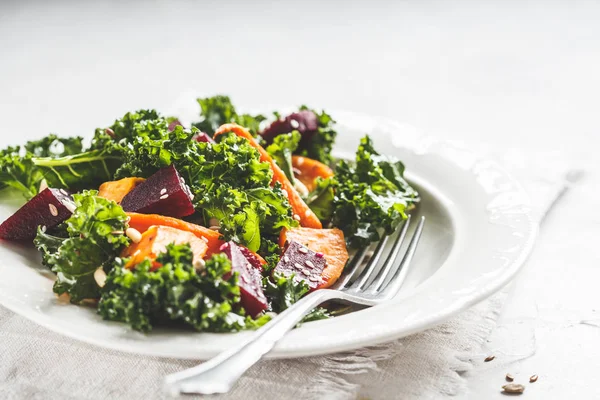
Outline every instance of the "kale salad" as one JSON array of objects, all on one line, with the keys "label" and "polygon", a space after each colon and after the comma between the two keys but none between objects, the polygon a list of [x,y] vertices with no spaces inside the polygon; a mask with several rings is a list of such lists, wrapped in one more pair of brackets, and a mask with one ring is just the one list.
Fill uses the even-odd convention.
[{"label": "kale salad", "polygon": [[[57,276],[52,290],[74,304],[96,308],[102,319],[126,323],[136,330],[147,332],[158,326],[179,326],[207,332],[230,332],[259,327],[311,291],[332,286],[342,274],[352,249],[366,247],[395,229],[419,200],[419,195],[404,178],[404,164],[377,152],[369,136],[362,137],[354,160],[336,160],[331,152],[338,134],[333,116],[303,106],[291,114],[252,115],[238,113],[227,95],[196,99],[201,109],[196,122],[184,127],[176,117],[162,115],[153,109],[128,112],[108,127],[96,129],[89,145],[80,137],[63,138],[53,135],[0,151],[0,191],[20,191],[28,202],[0,225],[0,241],[31,241],[41,254],[41,262]],[[318,307],[305,320],[329,318],[328,310]]]}]

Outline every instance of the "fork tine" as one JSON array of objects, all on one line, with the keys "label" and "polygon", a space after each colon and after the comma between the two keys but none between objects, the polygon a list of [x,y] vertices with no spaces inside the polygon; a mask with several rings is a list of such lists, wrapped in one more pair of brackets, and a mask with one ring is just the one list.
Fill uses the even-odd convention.
[{"label": "fork tine", "polygon": [[407,231],[411,221],[411,216],[409,215],[402,228],[402,229],[395,242],[383,266],[376,277],[374,279],[368,289],[368,290],[372,292],[376,292],[380,290],[393,267],[397,259],[402,245],[406,236]]},{"label": "fork tine", "polygon": [[340,290],[344,288],[352,279],[353,277],[360,268],[367,253],[368,246],[364,246],[366,247],[361,248],[358,252],[353,258],[346,268],[347,270],[341,278],[335,285],[332,289]]},{"label": "fork tine", "polygon": [[389,235],[386,235],[380,242],[377,247],[371,259],[368,264],[364,269],[361,274],[357,279],[355,283],[349,289],[361,291],[364,286],[371,276],[376,269],[383,252],[383,249],[387,243],[389,239]]},{"label": "fork tine", "polygon": [[400,264],[386,285],[381,288],[380,292],[386,291],[388,295],[394,296],[399,290],[403,283],[409,268],[408,268],[412,260],[417,248],[423,229],[426,217],[422,216],[404,256]]}]

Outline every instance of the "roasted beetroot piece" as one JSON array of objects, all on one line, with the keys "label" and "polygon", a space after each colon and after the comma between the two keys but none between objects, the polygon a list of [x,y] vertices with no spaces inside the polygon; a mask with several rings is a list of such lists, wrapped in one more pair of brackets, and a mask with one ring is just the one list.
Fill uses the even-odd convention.
[{"label": "roasted beetroot piece", "polygon": [[305,143],[311,140],[312,136],[318,131],[318,121],[317,116],[313,111],[307,110],[303,110],[292,114],[291,114],[282,119],[275,121],[260,133],[267,143],[271,143],[275,137],[280,134],[292,132],[293,130],[297,130],[302,136],[301,143]]},{"label": "roasted beetroot piece", "polygon": [[178,126],[183,126],[183,125],[179,120],[175,119],[176,120],[171,121],[168,126],[168,131],[170,132],[174,130]]},{"label": "roasted beetroot piece", "polygon": [[214,139],[212,138],[207,134],[203,132],[199,132],[193,136],[193,139],[199,142],[215,143]]},{"label": "roasted beetroot piece", "polygon": [[224,252],[231,261],[232,268],[232,272],[237,272],[238,276],[241,295],[241,304],[249,315],[254,317],[263,311],[267,309],[268,305],[267,300],[262,289],[262,277],[259,269],[255,268],[243,254],[240,246],[231,241],[221,245],[221,251]]},{"label": "roasted beetroot piece", "polygon": [[244,255],[250,264],[258,271],[262,272],[263,270],[263,266],[261,262],[255,253],[251,252],[248,248],[242,246],[238,246],[243,255]]},{"label": "roasted beetroot piece", "polygon": [[0,225],[0,238],[10,240],[31,240],[35,238],[38,226],[44,226],[49,229],[59,224],[69,218],[75,209],[75,205],[69,193],[62,189],[58,189],[46,188],[20,208],[19,210]]},{"label": "roasted beetroot piece", "polygon": [[182,177],[178,173],[173,165],[163,168],[137,186],[122,199],[121,204],[125,212],[135,212],[145,214],[158,214],[166,216],[179,217],[183,217],[193,214],[195,210],[191,200],[193,199],[192,193]]},{"label": "roasted beetroot piece", "polygon": [[296,280],[303,280],[307,283],[311,290],[317,289],[322,280],[322,273],[326,266],[326,260],[322,254],[314,252],[298,242],[292,240],[289,244],[275,270],[287,276],[294,274]]}]

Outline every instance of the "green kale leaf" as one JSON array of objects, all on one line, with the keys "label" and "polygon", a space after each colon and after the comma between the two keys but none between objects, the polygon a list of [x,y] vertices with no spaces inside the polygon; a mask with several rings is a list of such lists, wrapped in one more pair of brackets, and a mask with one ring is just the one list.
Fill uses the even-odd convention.
[{"label": "green kale leaf", "polygon": [[201,108],[200,121],[193,124],[193,126],[203,132],[213,136],[214,132],[223,124],[228,123],[235,123],[245,127],[255,136],[258,134],[261,122],[267,119],[262,115],[238,114],[229,97],[222,95],[216,95],[216,96],[204,98],[198,98],[197,101]]},{"label": "green kale leaf", "polygon": [[25,146],[26,151],[35,157],[62,157],[77,154],[83,152],[82,137],[64,138],[60,138],[54,134],[51,134],[39,140],[27,142]]},{"label": "green kale leaf", "polygon": [[[293,275],[287,276],[276,272],[270,277],[265,277],[263,280],[264,291],[270,303],[270,307],[273,312],[280,313],[286,310],[308,293],[310,288],[304,280],[296,280]],[[306,322],[329,318],[331,316],[325,308],[317,307],[304,317],[301,323]]]},{"label": "green kale leaf", "polygon": [[272,144],[267,147],[266,150],[286,175],[290,182],[294,183],[295,181],[292,164],[292,155],[297,148],[301,139],[301,134],[297,131],[293,131],[293,132],[276,136]]},{"label": "green kale leaf", "polygon": [[76,210],[66,222],[69,238],[61,238],[49,235],[40,229],[34,242],[42,254],[43,263],[58,275],[54,287],[54,292],[58,294],[68,293],[72,303],[78,303],[85,299],[99,298],[99,288],[94,278],[94,273],[98,268],[102,268],[106,271],[110,268],[114,259],[130,241],[123,233],[127,227],[127,217],[120,206],[114,202],[98,197],[96,191],[86,191],[73,196],[76,206]]},{"label": "green kale leaf", "polygon": [[124,267],[126,260],[116,259],[114,267],[107,278],[98,307],[99,314],[106,320],[125,322],[137,330],[148,333],[155,325],[183,324],[199,331],[220,332],[230,332],[258,327],[267,321],[269,317],[263,317],[256,320],[244,315],[244,310],[235,310],[240,299],[240,291],[236,273],[230,276],[231,266],[229,259],[223,254],[214,255],[207,261],[203,270],[199,271],[192,266],[193,254],[188,244],[179,245],[169,244],[165,253],[159,255],[157,261],[163,265],[159,268],[153,270],[151,260],[146,260],[136,266],[133,270]]},{"label": "green kale leaf", "polygon": [[356,162],[352,164],[346,161],[340,161],[337,166],[335,180],[331,182],[335,194],[332,204],[332,221],[333,225],[343,230],[349,244],[353,247],[363,247],[374,241],[379,241],[381,237],[378,229],[382,228],[388,234],[392,232],[402,220],[406,219],[406,211],[420,200],[417,191],[403,178],[404,166],[401,162],[381,155],[377,153],[370,138],[366,136],[361,141],[356,156]]},{"label": "green kale leaf", "polygon": [[[104,150],[98,150],[57,157],[36,156],[33,152],[27,151],[23,154],[19,147],[12,147],[0,152],[0,188],[9,186],[22,192],[27,199],[33,197],[38,193],[41,181],[45,179],[48,186],[56,188],[77,189],[92,188],[107,180],[111,179],[120,162],[120,158]],[[51,150],[29,143],[25,146],[39,154],[50,154]],[[64,154],[66,146],[71,150],[77,150],[79,144],[67,141],[60,153],[56,150],[55,154]]]}]

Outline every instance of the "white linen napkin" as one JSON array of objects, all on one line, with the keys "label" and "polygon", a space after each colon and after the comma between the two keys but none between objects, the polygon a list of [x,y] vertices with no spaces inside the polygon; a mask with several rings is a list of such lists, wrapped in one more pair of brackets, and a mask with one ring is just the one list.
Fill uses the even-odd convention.
[{"label": "white linen napkin", "polygon": [[[466,381],[461,375],[472,367],[471,358],[480,355],[481,346],[493,329],[506,295],[504,290],[496,295],[466,311],[450,321],[434,328],[387,344],[334,355],[290,360],[262,361],[247,373],[232,392],[219,398],[230,399],[352,399],[356,398],[385,399],[439,398],[445,395],[453,396],[465,394]],[[195,362],[137,356],[104,349],[75,341],[52,332],[0,306],[0,392],[5,399],[148,399],[163,398],[161,387],[165,375],[193,366]],[[513,149],[499,154],[489,154],[505,165],[522,183],[531,195],[537,219],[541,220],[568,185],[569,175],[567,163],[561,153],[536,153]]]}]

